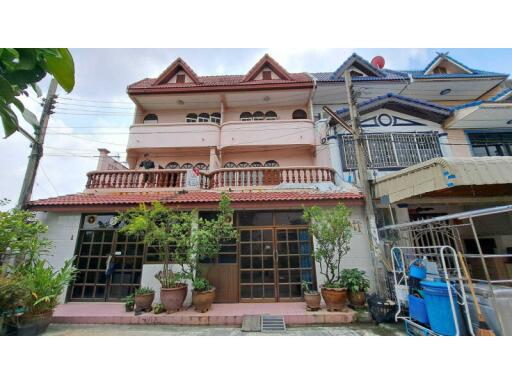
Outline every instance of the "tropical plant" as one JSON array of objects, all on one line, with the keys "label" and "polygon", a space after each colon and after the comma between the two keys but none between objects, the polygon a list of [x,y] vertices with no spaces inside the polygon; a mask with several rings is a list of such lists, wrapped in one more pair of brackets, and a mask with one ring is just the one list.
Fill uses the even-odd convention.
[{"label": "tropical plant", "polygon": [[35,213],[23,210],[13,209],[9,211],[0,212],[0,261],[9,262],[11,257],[15,259],[16,263],[20,263],[24,261],[29,261],[48,251],[51,242],[46,239],[42,236],[47,232],[48,227],[35,219]]},{"label": "tropical plant", "polygon": [[12,104],[19,110],[23,117],[34,129],[36,137],[39,133],[39,123],[35,115],[27,109],[18,97],[23,95],[28,96],[27,89],[30,85],[39,97],[43,95],[37,83],[48,74],[52,75],[62,88],[67,92],[71,92],[75,85],[74,66],[73,58],[67,48],[0,48],[0,119],[3,125],[5,137],[12,135],[19,127],[18,119],[12,108]]},{"label": "tropical plant", "polygon": [[155,314],[159,314],[164,312],[165,310],[164,306],[161,304],[155,304],[151,307],[153,308],[153,313]]},{"label": "tropical plant", "polygon": [[135,303],[134,294],[131,294],[127,296],[122,300],[125,304],[126,311],[133,311]]},{"label": "tropical plant", "polygon": [[367,291],[370,287],[370,280],[366,277],[365,272],[356,268],[352,269],[343,269],[341,273],[340,280],[343,286],[347,288],[349,291],[354,293],[359,292],[363,292]]},{"label": "tropical plant", "polygon": [[140,287],[136,289],[135,290],[135,296],[141,295],[152,294],[155,292],[154,289],[153,289],[149,287]]},{"label": "tropical plant", "polygon": [[342,288],[343,284],[340,280],[340,266],[342,258],[347,254],[350,249],[350,242],[352,235],[350,217],[351,212],[346,206],[341,203],[335,207],[328,209],[323,209],[317,206],[305,208],[303,216],[308,223],[310,232],[316,240],[315,247],[313,253],[315,260],[319,262],[320,272],[325,278],[324,288]]},{"label": "tropical plant", "polygon": [[[131,209],[119,215],[117,219],[125,223],[120,230],[121,233],[140,237],[145,244],[156,249],[158,255],[163,264],[163,269],[158,273],[155,276],[163,288],[173,288],[182,283],[188,276],[185,270],[192,256],[191,236],[192,228],[194,224],[194,212],[180,211],[174,211],[157,202],[153,202],[150,208],[143,204],[136,208]],[[180,265],[182,270],[178,272],[173,272],[170,266],[171,261]]]},{"label": "tropical plant", "polygon": [[45,313],[53,309],[57,306],[59,298],[65,288],[76,276],[77,270],[74,266],[74,259],[69,259],[65,261],[63,267],[56,271],[46,260],[37,258],[16,267],[14,276],[19,277],[24,285],[28,290],[30,294],[30,299],[25,302],[26,312],[27,316],[35,315]]}]

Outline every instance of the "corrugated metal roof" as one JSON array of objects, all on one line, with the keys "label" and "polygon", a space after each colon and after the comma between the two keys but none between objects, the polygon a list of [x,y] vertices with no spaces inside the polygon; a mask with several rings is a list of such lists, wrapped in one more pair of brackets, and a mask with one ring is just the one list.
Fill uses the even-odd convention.
[{"label": "corrugated metal roof", "polygon": [[404,169],[389,175],[377,178],[374,184],[375,188],[375,197],[380,198],[387,195],[391,203],[431,192],[460,186],[481,185],[512,184],[512,157],[472,157],[468,158],[436,158]]}]

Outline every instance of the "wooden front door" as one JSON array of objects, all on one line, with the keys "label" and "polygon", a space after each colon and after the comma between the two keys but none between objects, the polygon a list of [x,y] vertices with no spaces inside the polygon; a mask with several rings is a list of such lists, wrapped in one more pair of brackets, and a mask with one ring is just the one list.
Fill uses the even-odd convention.
[{"label": "wooden front door", "polygon": [[239,254],[240,276],[240,301],[245,302],[260,301],[264,302],[287,301],[298,301],[302,299],[301,281],[305,280],[312,283],[314,288],[316,284],[314,264],[311,256],[312,246],[311,237],[306,226],[299,220],[290,220],[291,212],[274,212],[270,212],[272,221],[270,226],[239,227],[240,235]]}]

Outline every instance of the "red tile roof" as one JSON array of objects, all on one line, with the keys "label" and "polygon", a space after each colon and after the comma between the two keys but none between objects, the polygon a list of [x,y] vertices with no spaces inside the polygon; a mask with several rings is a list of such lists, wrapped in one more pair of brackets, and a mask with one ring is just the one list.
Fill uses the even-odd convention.
[{"label": "red tile roof", "polygon": [[[220,192],[193,191],[185,193],[168,192],[162,193],[149,193],[145,194],[139,193],[113,194],[78,194],[68,195],[32,201],[28,204],[29,208],[36,210],[41,208],[62,207],[99,206],[110,205],[114,206],[125,205],[134,205],[142,203],[150,203],[154,201],[170,204],[195,203],[217,203],[220,199]],[[228,195],[233,203],[252,202],[267,202],[278,201],[285,202],[327,200],[335,201],[346,200],[361,200],[363,195],[359,193],[349,192],[315,192],[293,191],[285,191],[283,192],[230,192]]]},{"label": "red tile roof", "polygon": [[[128,94],[154,93],[165,93],[220,90],[261,89],[276,88],[313,88],[313,79],[307,73],[289,73],[273,59],[269,56],[265,54],[246,75],[197,76],[189,66],[180,57],[176,60],[157,78],[146,78],[128,86]],[[178,66],[183,68],[193,80],[193,82],[185,83],[169,83],[165,82]],[[254,76],[265,66],[272,68],[280,77],[279,79],[265,80],[254,80]]]}]

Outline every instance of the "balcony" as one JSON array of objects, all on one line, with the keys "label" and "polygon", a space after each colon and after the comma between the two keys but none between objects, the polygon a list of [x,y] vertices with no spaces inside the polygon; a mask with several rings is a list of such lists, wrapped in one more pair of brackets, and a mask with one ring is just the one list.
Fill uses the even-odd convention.
[{"label": "balcony", "polygon": [[310,120],[262,120],[260,121],[234,121],[223,123],[220,135],[220,143],[222,148],[228,147],[239,146],[286,145],[315,145],[315,138],[314,123]]},{"label": "balcony", "polygon": [[137,124],[131,126],[128,141],[127,150],[138,149],[171,148],[202,147],[218,147],[220,143],[219,141],[220,135],[220,125],[209,122],[203,122],[201,123],[178,123],[156,124]]},{"label": "balcony", "polygon": [[323,167],[277,167],[273,168],[259,167],[257,168],[225,168],[212,171],[208,173],[201,173],[198,177],[190,170],[170,170],[166,169],[142,170],[93,171],[88,173],[87,190],[126,191],[141,189],[159,190],[180,189],[188,188],[193,189],[241,188],[254,187],[275,186],[281,184],[311,184],[323,182],[334,182],[335,173],[334,169]]}]

